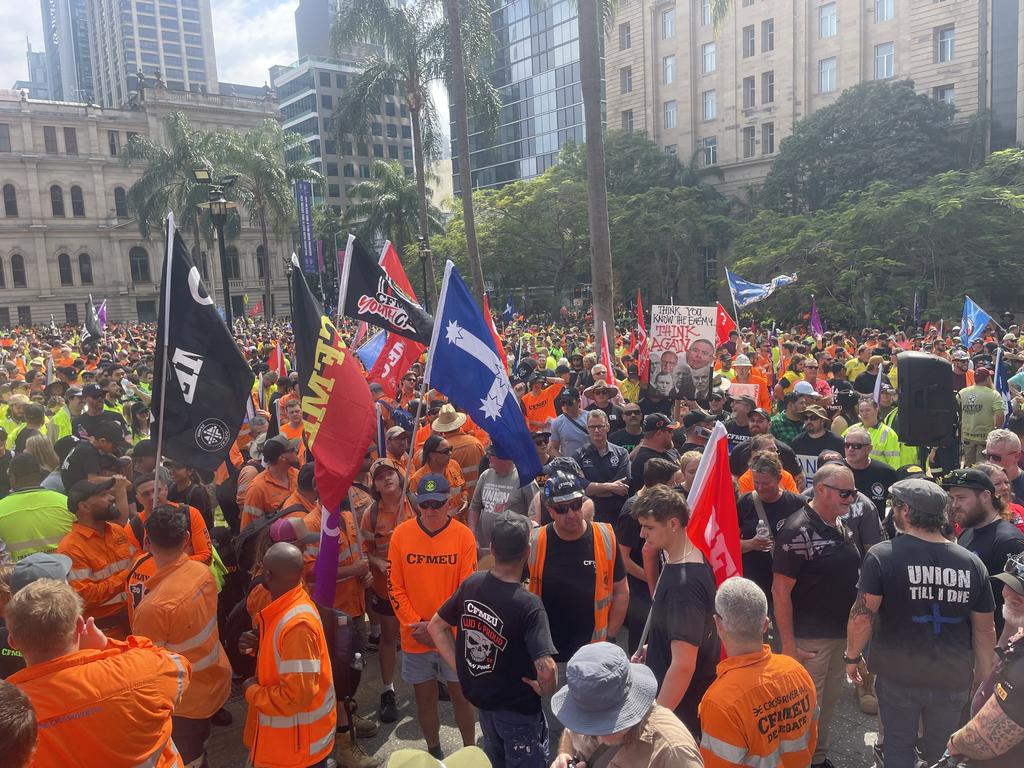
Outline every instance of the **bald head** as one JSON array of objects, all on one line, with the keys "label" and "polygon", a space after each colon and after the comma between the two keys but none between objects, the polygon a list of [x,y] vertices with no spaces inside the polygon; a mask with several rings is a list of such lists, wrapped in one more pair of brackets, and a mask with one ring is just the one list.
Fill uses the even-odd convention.
[{"label": "bald head", "polygon": [[301,582],[304,566],[302,554],[300,550],[292,544],[285,542],[279,542],[272,545],[265,553],[262,564],[266,579],[266,586],[274,599],[297,587]]}]

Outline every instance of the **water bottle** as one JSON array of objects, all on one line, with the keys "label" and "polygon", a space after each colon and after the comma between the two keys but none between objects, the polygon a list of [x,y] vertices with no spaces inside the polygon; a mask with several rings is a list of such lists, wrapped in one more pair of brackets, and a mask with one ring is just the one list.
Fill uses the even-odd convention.
[{"label": "water bottle", "polygon": [[361,672],[364,668],[364,662],[363,655],[357,652],[354,655],[350,665],[351,669]]},{"label": "water bottle", "polygon": [[755,537],[764,540],[771,540],[771,534],[770,529],[766,521],[759,519],[756,528]]}]

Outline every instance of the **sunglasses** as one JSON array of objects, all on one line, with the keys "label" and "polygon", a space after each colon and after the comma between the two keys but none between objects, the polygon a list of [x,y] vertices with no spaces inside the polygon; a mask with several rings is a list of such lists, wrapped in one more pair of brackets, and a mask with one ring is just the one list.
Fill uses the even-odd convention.
[{"label": "sunglasses", "polygon": [[639,410],[633,410],[631,411],[624,411],[623,414],[625,416],[639,416],[643,413]]},{"label": "sunglasses", "polygon": [[446,455],[450,455],[452,451],[452,450],[449,446],[449,448],[441,450],[435,450],[431,452],[435,454]]},{"label": "sunglasses", "polygon": [[1013,452],[1009,454],[1004,455],[996,454],[989,452],[983,451],[982,456],[992,461],[997,462],[1001,462],[1005,458],[1020,453],[1019,451]]},{"label": "sunglasses", "polygon": [[418,502],[418,506],[424,509],[428,509],[437,510],[443,508],[446,504],[446,502],[440,501],[426,501],[422,502]]},{"label": "sunglasses", "polygon": [[835,490],[841,499],[849,499],[855,497],[858,492],[857,489],[845,489],[834,486],[828,484],[822,483],[825,487]]},{"label": "sunglasses", "polygon": [[536,445],[547,445],[549,442],[549,438],[543,437],[541,438],[534,438],[533,442]]},{"label": "sunglasses", "polygon": [[602,423],[596,423],[588,425],[588,429],[593,430],[607,430],[609,425]]},{"label": "sunglasses", "polygon": [[556,514],[566,514],[571,511],[578,511],[582,509],[583,503],[583,499],[579,499],[563,504],[552,505],[551,510]]},{"label": "sunglasses", "polygon": [[844,443],[844,447],[847,449],[859,450],[867,447],[871,444],[852,443]]}]

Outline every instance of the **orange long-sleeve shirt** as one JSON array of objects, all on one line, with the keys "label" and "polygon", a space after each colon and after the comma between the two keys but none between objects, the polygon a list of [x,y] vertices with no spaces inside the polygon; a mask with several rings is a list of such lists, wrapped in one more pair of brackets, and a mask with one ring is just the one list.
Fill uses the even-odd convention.
[{"label": "orange long-sleeve shirt", "polygon": [[137,550],[121,525],[106,521],[101,532],[76,521],[57,547],[57,552],[70,557],[72,564],[68,579],[69,583],[82,598],[85,604],[84,616],[98,620],[109,619],[126,610],[126,588],[127,575]]},{"label": "orange long-sleeve shirt", "polygon": [[271,514],[278,510],[291,493],[296,489],[298,470],[290,466],[288,470],[288,479],[287,486],[283,485],[266,469],[261,472],[252,480],[247,491],[241,517],[240,525],[243,529],[255,520]]}]

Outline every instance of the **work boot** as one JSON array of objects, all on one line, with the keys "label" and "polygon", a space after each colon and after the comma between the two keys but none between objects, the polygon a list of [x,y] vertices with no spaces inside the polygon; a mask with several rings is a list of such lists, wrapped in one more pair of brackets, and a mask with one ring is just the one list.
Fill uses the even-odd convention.
[{"label": "work boot", "polygon": [[378,760],[367,754],[358,743],[346,737],[337,740],[335,756],[338,768],[377,768],[380,764]]},{"label": "work boot", "polygon": [[877,697],[874,692],[874,675],[869,673],[864,676],[864,682],[856,687],[857,696],[859,707],[864,714],[871,715],[877,715],[879,710]]},{"label": "work boot", "polygon": [[[352,718],[355,726],[355,730],[357,738],[371,738],[376,735],[379,727],[377,723],[367,718],[361,716],[357,714],[353,714]],[[339,719],[336,731],[338,733],[349,733],[349,724],[339,715]]]},{"label": "work boot", "polygon": [[392,723],[398,721],[398,715],[395,694],[394,690],[384,690],[380,696],[380,703],[378,712],[380,721],[384,723]]}]

